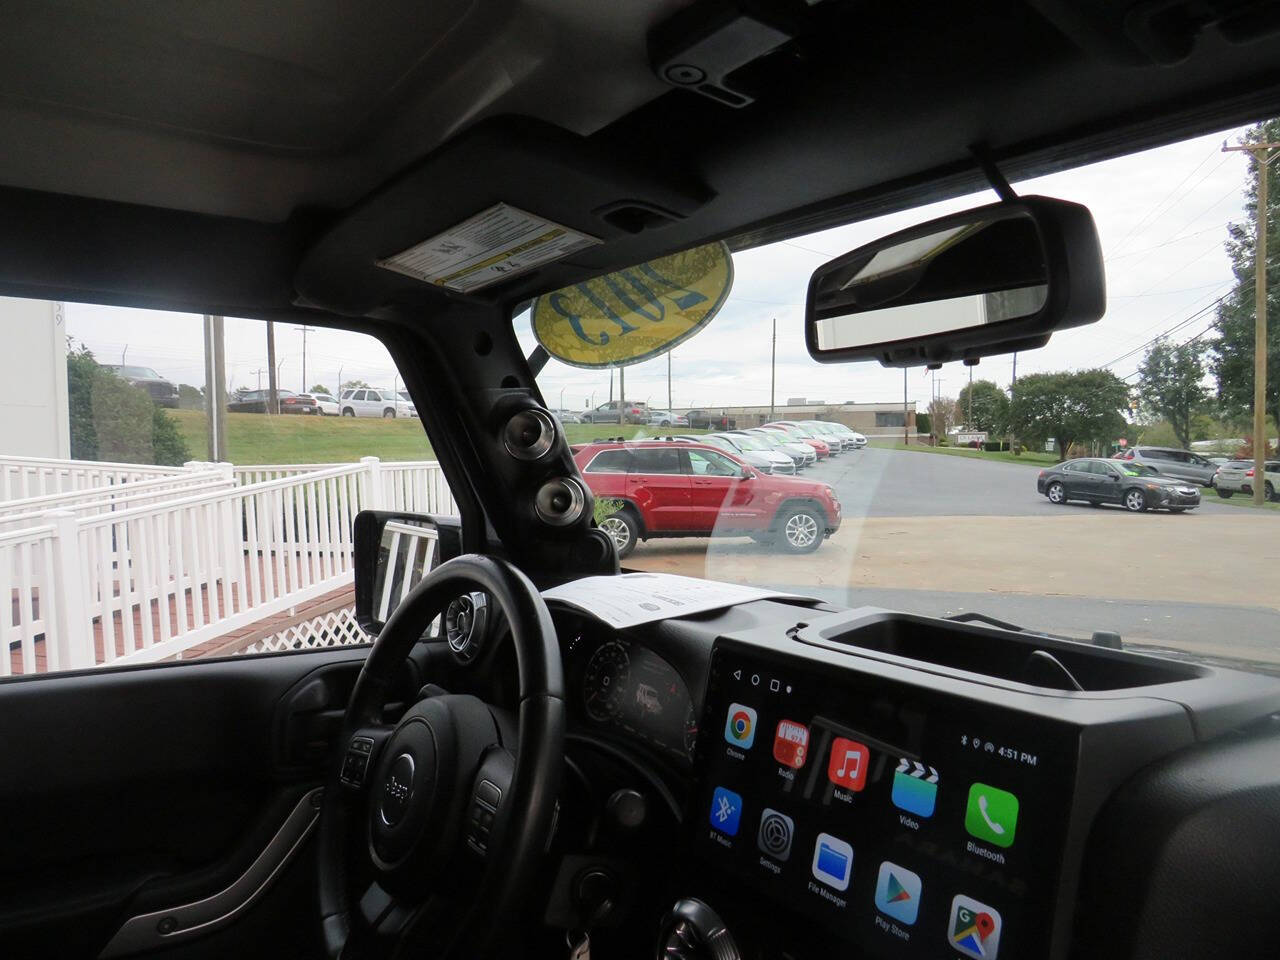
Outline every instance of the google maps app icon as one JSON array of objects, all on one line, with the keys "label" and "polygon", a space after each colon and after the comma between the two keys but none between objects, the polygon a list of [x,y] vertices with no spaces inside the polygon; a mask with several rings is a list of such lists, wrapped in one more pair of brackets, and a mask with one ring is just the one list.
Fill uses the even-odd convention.
[{"label": "google maps app icon", "polygon": [[1002,925],[1001,915],[995,909],[963,895],[956,895],[953,900],[948,928],[948,941],[954,949],[964,956],[985,960],[993,960],[997,955]]}]

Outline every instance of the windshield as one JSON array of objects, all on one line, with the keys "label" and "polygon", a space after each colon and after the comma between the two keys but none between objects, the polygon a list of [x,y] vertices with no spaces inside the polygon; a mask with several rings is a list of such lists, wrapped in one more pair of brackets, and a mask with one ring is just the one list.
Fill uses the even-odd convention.
[{"label": "windshield", "polygon": [[[694,519],[683,529],[660,529],[650,506],[634,506],[650,535],[631,546],[622,566],[770,587],[849,605],[874,605],[938,616],[981,614],[1040,631],[1088,640],[1096,630],[1120,633],[1125,647],[1169,649],[1190,657],[1234,658],[1261,670],[1280,666],[1280,502],[1254,508],[1243,469],[1218,488],[1211,456],[1252,462],[1254,168],[1244,153],[1222,153],[1223,141],[1280,141],[1280,120],[1261,127],[1234,129],[1015,185],[1018,194],[1057,197],[1089,206],[1099,228],[1107,278],[1107,311],[1097,324],[1056,333],[1045,347],[928,369],[888,369],[876,363],[819,364],[809,357],[803,335],[806,292],[814,268],[867,242],[941,216],[992,202],[988,191],[732,253],[732,283],[715,318],[670,350],[619,368],[580,369],[551,358],[537,378],[544,397],[587,411],[607,400],[642,400],[691,417],[686,433],[731,432],[744,450],[788,450],[788,474],[763,472],[745,480],[693,475]],[[818,539],[796,551],[780,541],[780,525],[800,518],[777,503],[809,505]],[[1280,288],[1280,174],[1270,171],[1270,284]],[[1097,469],[1061,473],[1060,488],[1047,489],[1042,472],[1075,458],[1096,458]],[[1169,451],[1145,464],[1108,458],[1138,446]],[[611,430],[629,437],[659,436],[668,431],[633,420]],[[513,318],[527,354],[537,345],[527,309]],[[1280,379],[1278,313],[1271,320],[1272,382]],[[1280,394],[1272,385],[1268,403],[1268,441],[1274,445]],[[574,443],[600,435],[599,427],[567,425]],[[666,487],[639,475],[629,480],[663,498]],[[757,429],[786,420],[799,426]]]},{"label": "windshield", "polygon": [[160,379],[159,375],[152,368],[140,366],[123,366],[117,365],[110,367],[114,372],[123,377],[145,379]]}]

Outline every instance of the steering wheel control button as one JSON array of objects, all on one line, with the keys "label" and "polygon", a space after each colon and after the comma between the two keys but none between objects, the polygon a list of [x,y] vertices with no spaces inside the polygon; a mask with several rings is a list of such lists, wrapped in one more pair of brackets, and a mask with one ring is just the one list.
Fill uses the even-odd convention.
[{"label": "steering wheel control button", "polygon": [[402,753],[393,763],[383,787],[379,811],[383,823],[390,827],[394,827],[400,822],[409,806],[413,794],[415,766],[413,757],[407,753]]},{"label": "steering wheel control button", "polygon": [[345,755],[340,775],[340,781],[345,785],[358,788],[363,785],[367,773],[373,750],[373,742],[371,738],[357,737],[352,740]]},{"label": "steering wheel control button", "polygon": [[501,788],[487,779],[481,781],[476,787],[467,820],[467,843],[476,852],[482,855],[487,851],[488,842],[496,817],[502,794]]}]

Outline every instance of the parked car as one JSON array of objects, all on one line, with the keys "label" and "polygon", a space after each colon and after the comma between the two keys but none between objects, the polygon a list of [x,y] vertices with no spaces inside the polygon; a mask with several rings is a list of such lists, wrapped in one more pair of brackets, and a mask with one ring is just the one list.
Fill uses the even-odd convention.
[{"label": "parked car", "polygon": [[814,450],[818,460],[826,459],[838,452],[839,444],[833,449],[832,445],[813,436],[809,436],[806,432],[790,426],[785,426],[779,423],[764,424],[761,429],[776,432],[794,441],[811,446]]},{"label": "parked car", "polygon": [[828,444],[834,454],[847,450],[856,449],[857,445],[852,437],[833,429],[831,424],[822,421],[812,420],[803,421],[776,421],[764,426],[771,426],[776,425],[790,427],[806,438],[819,440]]},{"label": "parked car", "polygon": [[[582,422],[591,423],[619,423],[619,411],[620,401],[615,401],[606,402],[582,414]],[[625,401],[624,419],[627,424],[646,424],[648,417],[647,405],[641,402]]]},{"label": "parked car", "polygon": [[[227,405],[228,412],[247,413],[268,413],[270,390],[253,390],[237,394]],[[276,390],[281,414],[317,414],[319,410],[316,400],[309,395],[302,395],[286,390]]]},{"label": "parked car", "polygon": [[832,421],[812,421],[816,426],[823,430],[828,431],[844,439],[852,441],[846,448],[861,449],[867,445],[867,437],[844,424]]},{"label": "parked car", "polygon": [[168,408],[177,408],[179,404],[179,390],[176,384],[162,377],[152,368],[143,366],[103,364],[103,368],[110,371],[130,384],[145,390],[156,404]]},{"label": "parked car", "polygon": [[772,447],[759,437],[738,433],[715,434],[702,435],[701,439],[719,446],[715,441],[722,441],[731,445],[729,452],[736,452],[737,456],[756,466],[756,458],[769,462],[770,467],[766,472],[782,475],[795,475],[798,469],[795,460],[788,454]]},{"label": "parked car", "polygon": [[379,417],[389,419],[400,417],[417,417],[417,412],[407,393],[402,391],[397,392],[384,388],[345,389],[338,398],[341,416],[354,417]]},{"label": "parked car", "polygon": [[767,430],[759,428],[751,428],[743,431],[734,431],[729,435],[736,436],[740,434],[754,438],[775,450],[791,457],[798,471],[817,462],[817,452],[811,446],[794,441],[777,431]]},{"label": "parked car", "polygon": [[690,428],[698,429],[735,430],[736,426],[736,419],[721,412],[702,409],[691,409],[685,414]]},{"label": "parked car", "polygon": [[687,427],[690,425],[687,416],[676,414],[668,410],[650,410],[647,422],[649,425],[670,427],[677,426],[683,426]]},{"label": "parked car", "polygon": [[1182,449],[1141,445],[1129,448],[1116,458],[1126,463],[1144,464],[1159,474],[1177,479],[1191,481],[1203,486],[1212,487],[1214,475],[1218,467],[1205,457]]},{"label": "parked car", "polygon": [[564,409],[553,409],[548,410],[561,424],[579,424],[584,422],[581,415],[575,411]]},{"label": "parked car", "polygon": [[1064,504],[1070,500],[1086,501],[1095,505],[1116,502],[1132,512],[1140,512],[1150,509],[1166,509],[1180,514],[1201,504],[1199,488],[1190,482],[1161,475],[1147,465],[1101,458],[1082,458],[1065,462],[1039,472],[1036,490],[1055,504]]},{"label": "parked car", "polygon": [[840,504],[833,489],[827,484],[764,474],[735,456],[706,444],[662,441],[592,443],[573,447],[575,461],[596,498],[620,501],[623,507],[600,523],[601,528],[612,537],[621,557],[631,553],[638,540],[665,537],[700,537],[712,535],[748,535],[762,542],[776,542],[789,553],[811,553],[841,525]]},{"label": "parked car", "polygon": [[747,450],[726,435],[718,434],[674,437],[677,441],[691,443],[704,443],[722,450],[740,459],[764,473],[794,474],[795,468],[790,458],[784,455],[764,450]]},{"label": "parked car", "polygon": [[[1229,461],[1216,471],[1214,487],[1221,498],[1229,498],[1239,491],[1252,496],[1254,489],[1255,465],[1253,461]],[[1280,461],[1266,461],[1264,465],[1264,493],[1268,501],[1280,500]]]},{"label": "parked car", "polygon": [[320,415],[329,416],[337,416],[339,413],[339,405],[338,400],[329,394],[319,393],[306,393],[297,395],[303,398],[310,398],[317,404],[317,411]]}]

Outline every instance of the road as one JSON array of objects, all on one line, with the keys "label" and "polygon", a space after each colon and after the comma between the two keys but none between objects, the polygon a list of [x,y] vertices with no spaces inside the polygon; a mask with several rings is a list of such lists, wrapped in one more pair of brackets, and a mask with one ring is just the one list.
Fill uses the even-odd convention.
[{"label": "road", "polygon": [[639,545],[627,566],[787,588],[847,605],[874,605],[935,615],[974,611],[1039,630],[1087,637],[1095,630],[1115,631],[1132,642],[1164,644],[1203,654],[1280,662],[1280,515],[1206,501],[1189,514],[1131,514],[1117,507],[1055,506],[1035,492],[1036,467],[935,454],[869,448],[819,465],[802,476],[830,483],[839,494],[845,519],[840,530],[812,555],[790,557],[738,537],[653,541]]}]

